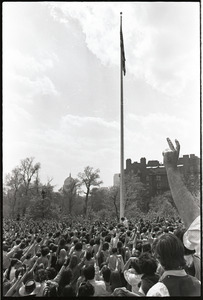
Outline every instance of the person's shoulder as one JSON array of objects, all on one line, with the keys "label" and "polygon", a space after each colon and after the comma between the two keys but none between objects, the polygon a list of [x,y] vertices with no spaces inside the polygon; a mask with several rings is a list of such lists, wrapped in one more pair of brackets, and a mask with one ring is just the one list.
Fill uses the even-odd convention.
[{"label": "person's shoulder", "polygon": [[170,296],[167,288],[164,283],[160,282],[158,282],[150,288],[146,295],[147,296],[162,296],[160,297]]}]

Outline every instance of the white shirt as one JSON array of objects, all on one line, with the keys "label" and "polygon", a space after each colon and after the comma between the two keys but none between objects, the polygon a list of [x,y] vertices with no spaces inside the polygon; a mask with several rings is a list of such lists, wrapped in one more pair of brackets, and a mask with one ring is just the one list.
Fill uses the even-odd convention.
[{"label": "white shirt", "polygon": [[143,274],[136,274],[135,270],[132,267],[131,269],[125,270],[124,273],[125,280],[132,286],[132,292],[137,293],[138,291],[143,292],[139,289],[138,284],[141,280],[141,278]]},{"label": "white shirt", "polygon": [[90,281],[89,279],[90,285],[91,283],[95,290],[94,295],[95,296],[105,296],[109,295],[109,292],[106,291],[106,287],[105,282],[101,280],[99,281],[98,281],[94,279],[91,280]]},{"label": "white shirt", "polygon": [[192,223],[188,229],[184,234],[183,238],[183,242],[185,247],[190,250],[195,250],[197,255],[200,257],[200,216],[198,216]]},{"label": "white shirt", "polygon": [[[165,297],[170,296],[169,292],[167,288],[164,283],[160,282],[158,282],[150,288],[146,295],[147,297],[150,296]],[[170,275],[177,276],[183,276],[187,275],[185,271],[186,270],[167,270],[169,271],[165,271],[159,280],[163,280],[166,276]]]}]

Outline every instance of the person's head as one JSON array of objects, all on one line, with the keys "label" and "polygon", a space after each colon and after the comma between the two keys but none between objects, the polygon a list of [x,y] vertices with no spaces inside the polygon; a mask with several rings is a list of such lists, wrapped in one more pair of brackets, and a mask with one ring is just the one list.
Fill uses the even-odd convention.
[{"label": "person's head", "polygon": [[104,241],[105,239],[105,242],[110,243],[111,239],[111,235],[109,234],[105,237]]},{"label": "person's head", "polygon": [[113,247],[112,250],[112,254],[117,254],[117,248]]},{"label": "person's head", "polygon": [[86,255],[86,259],[89,261],[90,259],[91,261],[92,255],[91,251],[87,251]]},{"label": "person's head", "polygon": [[20,260],[23,254],[23,250],[19,249],[20,250],[17,250],[13,257],[19,260]]},{"label": "person's head", "polygon": [[63,288],[62,295],[62,297],[76,297],[76,292],[73,286],[69,284],[67,285]]},{"label": "person's head", "polygon": [[95,244],[98,245],[100,245],[100,238],[98,236],[95,240]]},{"label": "person's head", "polygon": [[123,217],[121,217],[121,221],[124,221],[126,219]]},{"label": "person's head", "polygon": [[28,253],[25,258],[28,260],[31,258],[32,254],[30,253]]},{"label": "person's head", "polygon": [[16,258],[12,258],[10,262],[10,267],[15,267],[13,268],[17,269],[22,266],[22,262]]},{"label": "person's head", "polygon": [[149,243],[144,243],[142,247],[142,251],[145,252],[151,252],[151,244]]},{"label": "person's head", "polygon": [[17,238],[15,242],[17,246],[18,245],[21,243],[21,239]]},{"label": "person's head", "polygon": [[165,270],[170,270],[181,269],[185,266],[184,253],[184,248],[182,243],[175,235],[171,233],[167,233],[159,237],[157,240],[154,250],[156,258],[158,259],[162,266]]},{"label": "person's head", "polygon": [[95,291],[93,286],[88,281],[86,282],[82,282],[79,288],[78,293],[78,297],[86,297],[93,296]]},{"label": "person's head", "polygon": [[118,250],[119,249],[123,247],[123,243],[120,241],[118,241],[117,246]]},{"label": "person's head", "polygon": [[93,265],[88,265],[90,266],[86,266],[84,270],[84,276],[86,280],[90,280],[94,279],[95,275],[95,269]]},{"label": "person's head", "polygon": [[76,251],[81,251],[82,249],[82,243],[81,242],[77,242],[75,245],[75,247],[74,247]]},{"label": "person's head", "polygon": [[91,247],[92,246],[94,245],[94,239],[91,239],[89,243]]},{"label": "person's head", "polygon": [[45,269],[39,269],[38,272],[38,282],[42,283],[43,282],[47,279],[47,273]]},{"label": "person's head", "polygon": [[52,249],[51,249],[53,253],[56,252],[58,247],[56,247],[58,246],[54,244],[52,247]]},{"label": "person's head", "polygon": [[62,237],[59,243],[59,246],[64,247],[66,243],[65,239],[63,238]]},{"label": "person's head", "polygon": [[65,249],[61,249],[59,253],[59,257],[62,259],[66,259],[65,258],[67,254],[66,250]]},{"label": "person's head", "polygon": [[120,274],[118,271],[112,271],[110,277],[110,282],[112,293],[116,287],[117,288],[124,286],[123,285],[121,281]]},{"label": "person's head", "polygon": [[56,268],[51,267],[49,268],[47,268],[46,271],[47,279],[50,280],[54,279],[55,278],[57,273],[55,269]]},{"label": "person's head", "polygon": [[41,254],[44,258],[47,254],[48,256],[49,251],[50,251],[48,247],[44,247],[42,248],[41,249]]},{"label": "person's head", "polygon": [[73,274],[71,270],[72,269],[67,268],[69,269],[65,269],[61,274],[61,276],[59,280],[59,284],[58,288],[59,294],[61,294],[63,290],[63,289],[66,285],[70,284]]},{"label": "person's head", "polygon": [[72,255],[69,263],[69,268],[72,269],[76,267],[78,263],[78,260],[77,255]]},{"label": "person's head", "polygon": [[104,242],[103,247],[103,251],[109,250],[109,243],[108,242]]},{"label": "person's head", "polygon": [[156,260],[150,253],[146,252],[140,255],[138,263],[140,268],[141,273],[147,275],[152,275],[156,272],[157,268],[157,264]]},{"label": "person's head", "polygon": [[140,266],[139,265],[138,258],[134,257],[132,260],[131,258],[130,267],[134,269],[136,274],[141,274]]},{"label": "person's head", "polygon": [[106,282],[110,282],[111,271],[109,267],[108,269],[108,266],[104,266],[101,271],[101,272],[103,276],[104,281]]},{"label": "person's head", "polygon": [[7,252],[9,247],[7,246],[9,245],[4,244],[3,247],[3,251]]}]

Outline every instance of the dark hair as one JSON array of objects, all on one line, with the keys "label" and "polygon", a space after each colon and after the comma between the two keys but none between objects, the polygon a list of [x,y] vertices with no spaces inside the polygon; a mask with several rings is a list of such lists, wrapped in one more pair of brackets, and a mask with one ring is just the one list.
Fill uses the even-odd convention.
[{"label": "dark hair", "polygon": [[22,258],[23,250],[19,250],[21,249],[17,250],[18,251],[14,254],[13,258],[15,258],[19,260],[20,260],[21,256]]},{"label": "dark hair", "polygon": [[152,275],[156,272],[157,268],[157,264],[156,260],[150,253],[146,252],[140,255],[138,263],[140,267],[141,273],[144,274],[148,275]]},{"label": "dark hair", "polygon": [[93,265],[90,265],[84,268],[84,276],[86,280],[90,280],[94,279],[95,275],[95,269]]},{"label": "dark hair", "polygon": [[76,297],[76,293],[74,287],[71,285],[70,284],[66,285],[63,289],[62,293],[62,297]]},{"label": "dark hair", "polygon": [[25,258],[27,259],[27,260],[31,258],[32,254],[30,253],[28,253]]},{"label": "dark hair", "polygon": [[65,270],[61,273],[61,277],[60,277],[58,289],[59,295],[61,295],[64,287],[70,283],[73,275],[71,269],[69,269],[69,268]]},{"label": "dark hair", "polygon": [[55,278],[57,273],[55,269],[56,268],[51,267],[46,269],[47,279],[50,280]]},{"label": "dark hair", "polygon": [[86,255],[86,259],[89,261],[92,257],[92,255],[91,251],[87,251]]},{"label": "dark hair", "polygon": [[139,263],[137,258],[134,259],[136,260],[132,260],[130,264],[131,267],[134,268],[137,274],[141,274],[141,271]]},{"label": "dark hair", "polygon": [[42,238],[40,237],[37,238],[37,243],[40,243],[42,240]]},{"label": "dark hair", "polygon": [[95,240],[95,244],[100,245],[100,238],[98,236]]},{"label": "dark hair", "polygon": [[158,238],[155,248],[155,254],[166,271],[167,270],[171,270],[175,269],[182,268],[185,266],[184,253],[184,248],[182,243],[174,234],[170,233],[166,233]]},{"label": "dark hair", "polygon": [[58,247],[56,247],[58,246],[54,244],[52,247],[52,251],[55,252],[56,252]]},{"label": "dark hair", "polygon": [[3,245],[3,251],[6,251],[7,253],[8,249],[8,245]]},{"label": "dark hair", "polygon": [[91,239],[89,243],[91,247],[92,246],[94,245],[94,239]]},{"label": "dark hair", "polygon": [[46,256],[49,252],[50,251],[48,247],[45,247],[41,248],[41,254],[42,256]]},{"label": "dark hair", "polygon": [[15,242],[16,242],[16,245],[19,245],[21,243],[21,239],[17,238]]},{"label": "dark hair", "polygon": [[115,253],[117,253],[117,248],[113,247],[112,250],[113,255]]},{"label": "dark hair", "polygon": [[103,278],[105,282],[110,282],[111,271],[109,267],[108,269],[107,265],[102,271]]},{"label": "dark hair", "polygon": [[63,238],[62,237],[59,243],[59,245],[63,247],[66,243],[65,239]]},{"label": "dark hair", "polygon": [[105,238],[104,240],[106,240],[104,241],[110,243],[111,239],[111,236],[108,234]]},{"label": "dark hair", "polygon": [[123,247],[123,243],[120,241],[118,241],[117,246],[117,248],[122,248]]},{"label": "dark hair", "polygon": [[45,269],[39,269],[38,272],[37,277],[38,275],[38,280],[40,283],[46,280],[47,278],[47,274]]},{"label": "dark hair", "polygon": [[108,242],[104,242],[103,247],[103,251],[105,251],[109,249],[109,245]]},{"label": "dark hair", "polygon": [[10,280],[10,272],[12,267],[15,266],[18,261],[18,259],[16,258],[12,258],[10,262],[10,266],[8,268],[8,272],[5,273],[7,273],[6,276],[7,279]]},{"label": "dark hair", "polygon": [[144,226],[141,230],[142,233],[146,233],[147,232],[147,228],[145,227]]},{"label": "dark hair", "polygon": [[88,282],[85,282],[81,283],[81,284],[78,291],[78,297],[84,297],[93,296],[95,291],[94,287],[87,281]]},{"label": "dark hair", "polygon": [[81,242],[77,242],[75,245],[75,247],[74,247],[76,251],[78,251],[82,250],[82,243]]},{"label": "dark hair", "polygon": [[76,267],[77,263],[78,263],[78,259],[76,255],[72,255],[69,262],[69,268],[72,269],[75,267]]},{"label": "dark hair", "polygon": [[21,243],[19,248],[22,249],[24,249],[26,247],[26,243],[24,242]]},{"label": "dark hair", "polygon": [[142,245],[142,251],[145,252],[151,252],[151,244],[150,243],[146,243]]},{"label": "dark hair", "polygon": [[116,287],[117,288],[118,288],[123,286],[120,275],[121,274],[117,271],[112,271],[110,277],[110,282],[112,293]]}]

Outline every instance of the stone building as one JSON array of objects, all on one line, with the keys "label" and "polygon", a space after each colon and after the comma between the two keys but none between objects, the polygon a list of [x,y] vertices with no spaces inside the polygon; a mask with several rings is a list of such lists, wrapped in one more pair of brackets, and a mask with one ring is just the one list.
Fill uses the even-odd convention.
[{"label": "stone building", "polygon": [[[149,192],[149,196],[153,196],[159,194],[161,194],[169,190],[169,186],[166,172],[165,168],[163,164],[156,160],[151,160],[146,163],[146,158],[141,158],[139,162],[132,162],[130,158],[126,160],[126,169],[124,170],[125,174],[134,174],[139,176],[141,182],[145,184]],[[178,161],[178,168],[182,175],[184,180],[189,182],[191,187],[196,186],[200,187],[200,158],[199,158],[193,154],[188,155],[183,155],[183,157],[180,157]],[[114,185],[119,185],[120,179],[119,181],[120,174],[114,174]]]}]

